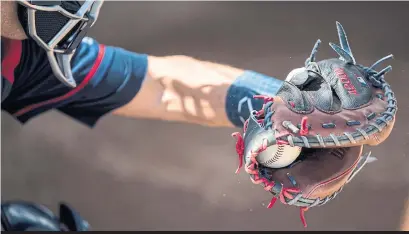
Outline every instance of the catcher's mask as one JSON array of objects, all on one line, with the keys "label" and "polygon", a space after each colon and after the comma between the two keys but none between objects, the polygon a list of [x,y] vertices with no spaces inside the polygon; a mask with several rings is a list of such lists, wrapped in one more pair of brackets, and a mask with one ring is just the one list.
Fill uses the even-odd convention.
[{"label": "catcher's mask", "polygon": [[45,50],[53,72],[60,81],[72,88],[76,87],[76,83],[72,75],[70,60],[76,49],[86,34],[96,21],[103,2],[102,0],[68,1],[49,1],[27,0],[17,0],[18,4],[18,12],[19,20],[27,35],[35,41]]}]

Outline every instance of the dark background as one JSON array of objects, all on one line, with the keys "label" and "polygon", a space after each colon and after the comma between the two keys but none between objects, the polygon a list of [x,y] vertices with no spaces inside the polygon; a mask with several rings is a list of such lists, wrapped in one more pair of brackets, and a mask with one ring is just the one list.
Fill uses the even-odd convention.
[{"label": "dark background", "polygon": [[[303,230],[297,209],[277,204],[273,210],[265,209],[271,197],[259,187],[251,184],[245,173],[234,175],[237,163],[234,149],[234,142],[230,135],[235,129],[218,129],[184,124],[145,120],[136,120],[106,116],[93,131],[57,112],[50,112],[30,121],[24,128],[6,114],[2,114],[2,199],[27,199],[44,204],[55,210],[58,201],[64,200],[70,203],[86,217],[96,230]],[[157,55],[183,54],[253,70],[283,79],[292,68],[302,66],[318,37],[323,41],[318,55],[319,59],[335,56],[328,45],[329,41],[338,43],[335,24],[336,19],[342,23],[348,34],[352,49],[358,62],[367,65],[392,52],[397,59],[390,61],[394,69],[387,77],[397,96],[399,109],[395,129],[387,141],[379,147],[367,147],[379,160],[368,165],[335,200],[322,207],[311,209],[306,215],[310,230],[393,230],[398,228],[404,200],[409,190],[408,154],[409,142],[409,98],[409,54],[409,2],[317,2],[311,3],[278,2],[106,2],[92,35],[101,42],[139,52]]]}]

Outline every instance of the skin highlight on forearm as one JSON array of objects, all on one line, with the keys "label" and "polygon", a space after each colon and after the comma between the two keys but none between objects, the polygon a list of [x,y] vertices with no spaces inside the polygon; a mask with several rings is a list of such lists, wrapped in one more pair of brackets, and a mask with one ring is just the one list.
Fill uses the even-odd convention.
[{"label": "skin highlight on forearm", "polygon": [[190,57],[184,56],[177,56],[157,57],[149,56],[148,73],[140,91],[134,99],[127,105],[114,112],[115,114],[128,117],[156,119],[167,121],[173,121],[197,124],[216,127],[233,127],[226,115],[225,110],[225,101],[228,88],[239,75],[243,73],[243,70],[235,68],[229,66],[200,61]]}]

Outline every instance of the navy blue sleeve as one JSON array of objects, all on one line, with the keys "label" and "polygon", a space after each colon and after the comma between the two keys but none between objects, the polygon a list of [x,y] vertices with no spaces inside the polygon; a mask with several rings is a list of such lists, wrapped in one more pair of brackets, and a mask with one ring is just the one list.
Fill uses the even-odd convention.
[{"label": "navy blue sleeve", "polygon": [[[73,60],[73,72],[77,77],[86,77],[82,82],[87,85],[65,105],[58,108],[62,112],[92,127],[101,116],[126,104],[134,98],[140,89],[147,71],[147,55],[134,53],[121,48],[101,45],[91,38],[85,38],[80,48]],[[85,80],[89,77],[89,81]],[[91,58],[96,56],[96,59]]]},{"label": "navy blue sleeve", "polygon": [[24,123],[35,116],[51,109],[56,109],[81,122],[90,126],[94,126],[98,119],[107,113],[126,104],[134,98],[140,89],[147,70],[147,55],[134,53],[120,48],[102,45],[90,38],[84,38],[71,61],[73,75],[77,83],[77,87],[73,89],[65,86],[54,77],[45,55],[40,48],[30,42],[24,42],[22,56],[15,73],[15,80],[11,91],[7,98],[2,102],[2,109],[7,111],[20,121]]}]

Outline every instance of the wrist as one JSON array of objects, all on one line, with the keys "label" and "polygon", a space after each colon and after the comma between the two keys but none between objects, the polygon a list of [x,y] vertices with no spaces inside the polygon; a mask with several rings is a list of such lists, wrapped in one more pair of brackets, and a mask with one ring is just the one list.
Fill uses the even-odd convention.
[{"label": "wrist", "polygon": [[257,110],[261,109],[263,104],[263,100],[253,98],[254,95],[264,95],[275,96],[277,92],[281,87],[283,83],[283,81],[252,71],[246,71],[236,78],[236,79],[229,88],[227,92],[226,100],[226,104],[225,108],[227,116],[231,123],[237,127],[242,127],[245,121],[253,110]]}]

